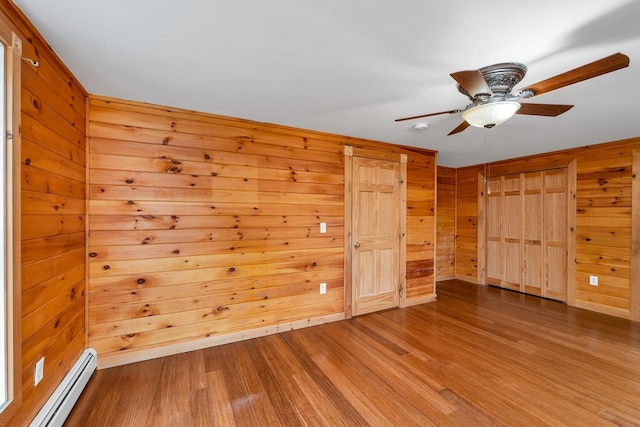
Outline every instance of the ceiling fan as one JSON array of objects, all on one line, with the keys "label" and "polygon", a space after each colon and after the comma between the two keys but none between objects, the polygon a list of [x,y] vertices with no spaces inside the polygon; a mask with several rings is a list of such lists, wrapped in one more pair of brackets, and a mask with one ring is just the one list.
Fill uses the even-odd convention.
[{"label": "ceiling fan", "polygon": [[525,65],[518,63],[503,63],[492,65],[475,70],[460,71],[450,74],[458,84],[458,90],[472,101],[463,109],[457,109],[396,119],[396,122],[444,114],[462,113],[464,121],[447,135],[452,135],[463,131],[469,126],[490,128],[505,122],[515,114],[520,114],[555,117],[569,110],[574,105],[527,103],[523,103],[519,101],[627,67],[629,63],[629,58],[620,52],[612,55],[525,87],[512,94],[512,90],[525,76],[527,69]]}]

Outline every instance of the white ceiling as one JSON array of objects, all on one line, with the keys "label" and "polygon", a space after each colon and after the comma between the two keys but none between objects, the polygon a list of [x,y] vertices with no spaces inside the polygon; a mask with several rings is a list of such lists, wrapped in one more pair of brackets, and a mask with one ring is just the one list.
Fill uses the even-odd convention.
[{"label": "white ceiling", "polygon": [[[437,150],[440,164],[455,167],[640,136],[640,24],[640,0],[523,0],[518,2],[453,0],[108,0],[14,0],[90,93],[153,103]],[[395,118],[460,108],[468,103],[448,74],[502,62],[522,62],[530,68],[520,88],[617,52],[629,55],[631,67],[535,97],[533,102],[575,104],[575,108],[556,118],[517,115],[507,123],[489,130],[470,127],[459,135],[447,136],[462,120],[459,114],[437,116],[410,122],[394,123]],[[430,125],[423,133],[406,131],[413,124],[423,121]]]}]

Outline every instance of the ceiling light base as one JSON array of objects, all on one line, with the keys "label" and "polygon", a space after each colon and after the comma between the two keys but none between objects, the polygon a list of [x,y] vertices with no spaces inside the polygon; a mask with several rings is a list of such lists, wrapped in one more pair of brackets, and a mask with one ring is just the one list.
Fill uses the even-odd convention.
[{"label": "ceiling light base", "polygon": [[[527,71],[527,67],[522,63],[503,63],[487,66],[479,69],[479,70],[492,92],[494,96],[501,97],[505,97],[510,94],[514,86],[518,84],[524,77]],[[476,100],[464,89],[458,84],[458,90],[465,95],[472,101]]]}]

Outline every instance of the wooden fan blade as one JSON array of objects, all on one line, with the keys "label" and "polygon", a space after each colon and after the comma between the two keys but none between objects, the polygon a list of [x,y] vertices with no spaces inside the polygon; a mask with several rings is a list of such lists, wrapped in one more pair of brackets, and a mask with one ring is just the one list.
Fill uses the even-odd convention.
[{"label": "wooden fan blade", "polygon": [[448,134],[448,136],[464,131],[466,128],[470,126],[468,122],[464,121],[453,130]]},{"label": "wooden fan blade", "polygon": [[479,70],[469,70],[465,71],[461,71],[450,74],[453,79],[472,97],[474,97],[479,94],[487,94],[488,96],[492,95],[492,91]]},{"label": "wooden fan blade", "polygon": [[577,68],[539,82],[518,91],[519,94],[530,90],[535,96],[560,88],[602,75],[614,71],[624,68],[629,66],[629,57],[621,53],[617,53]]},{"label": "wooden fan blade", "polygon": [[461,112],[463,110],[450,110],[448,111],[438,112],[415,116],[396,119],[395,118],[395,122],[397,122],[409,120],[426,117],[444,114],[452,114]]},{"label": "wooden fan blade", "polygon": [[521,108],[515,113],[517,114],[532,115],[554,117],[564,113],[573,107],[573,105],[553,104],[521,103]]}]

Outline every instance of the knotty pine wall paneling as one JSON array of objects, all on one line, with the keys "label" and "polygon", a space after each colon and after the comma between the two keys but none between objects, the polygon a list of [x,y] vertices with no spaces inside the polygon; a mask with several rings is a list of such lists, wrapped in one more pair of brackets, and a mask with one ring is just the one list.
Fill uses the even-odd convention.
[{"label": "knotty pine wall paneling", "polygon": [[437,159],[435,153],[409,151],[407,166],[407,203],[406,210],[407,214],[406,227],[406,292],[405,305],[411,305],[433,301],[436,295],[435,278],[435,258],[436,242],[435,238],[436,198],[436,167]]},{"label": "knotty pine wall paneling", "polygon": [[479,284],[482,272],[478,268],[479,255],[478,250],[478,222],[479,208],[478,177],[485,169],[481,167],[472,167],[460,168],[456,170],[456,214],[455,223],[456,229],[455,252],[455,273],[457,278]]},{"label": "knotty pine wall paneling", "polygon": [[454,279],[456,274],[455,252],[456,224],[456,169],[442,166],[437,166],[437,207],[436,230],[437,247],[436,260],[436,279],[441,280]]},{"label": "knotty pine wall paneling", "polygon": [[[0,423],[11,425],[27,425],[41,408],[86,347],[85,326],[85,273],[84,268],[86,137],[86,94],[83,88],[52,51],[36,30],[11,2],[0,2],[0,19],[8,23],[23,41],[23,57],[38,61],[38,68],[23,60],[21,68],[21,263],[21,360],[21,377],[16,379],[21,383],[21,392],[16,401],[0,417]],[[33,381],[35,362],[45,357],[44,380],[35,387]]]},{"label": "knotty pine wall paneling", "polygon": [[[129,362],[301,326],[340,319],[344,310],[344,144],[392,153],[406,152],[395,146],[126,101],[91,96],[89,111],[89,345],[98,351],[100,367]],[[433,270],[435,152],[408,152],[408,203],[411,207],[408,229],[407,290],[415,298],[434,291]],[[327,294],[319,295],[319,283],[327,283]],[[327,224],[327,234],[318,232],[321,221]]]},{"label": "knotty pine wall paneling", "polygon": [[[640,282],[632,281],[632,272],[640,260],[632,255],[632,240],[637,241],[640,237],[633,234],[632,221],[640,201],[632,197],[632,181],[637,171],[633,171],[633,152],[640,150],[640,137],[504,161],[491,164],[491,175],[495,176],[563,167],[575,168],[575,193],[568,196],[575,199],[575,235],[569,239],[575,246],[568,249],[570,253],[575,251],[575,260],[569,260],[569,289],[575,288],[574,294],[568,296],[568,302],[573,305],[625,318],[640,319],[639,307],[632,304],[633,295],[637,295]],[[458,273],[470,274],[472,280],[477,277],[469,262],[478,239],[475,227],[461,227],[461,224],[473,223],[473,204],[470,196],[462,199],[468,204],[457,212],[458,236],[467,246],[458,245],[456,255],[456,268]],[[478,176],[473,170],[483,169],[483,165],[458,169],[457,185],[459,189],[471,186],[473,179]],[[589,275],[599,276],[598,287],[589,285]]]}]

